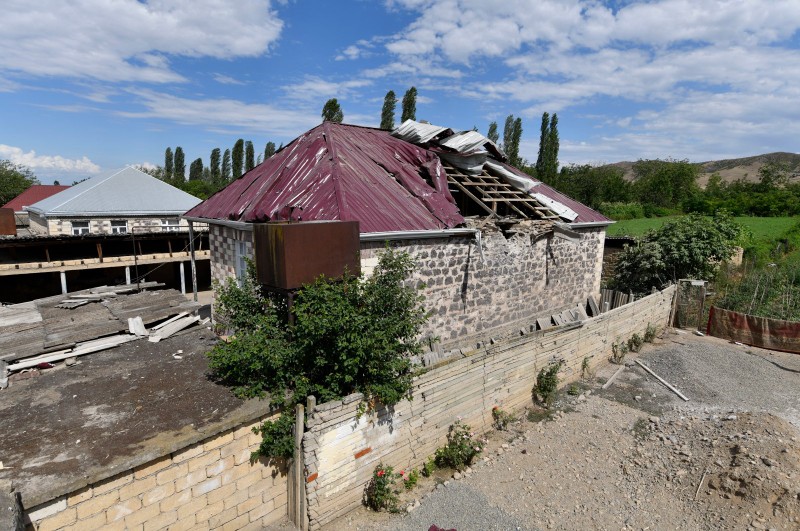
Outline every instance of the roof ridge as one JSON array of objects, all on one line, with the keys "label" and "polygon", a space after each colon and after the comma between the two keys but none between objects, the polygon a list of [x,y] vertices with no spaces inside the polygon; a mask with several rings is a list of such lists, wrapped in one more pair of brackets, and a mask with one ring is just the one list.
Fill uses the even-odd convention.
[{"label": "roof ridge", "polygon": [[338,206],[340,219],[344,221],[350,220],[350,213],[341,183],[341,168],[332,130],[330,126],[331,122],[325,121],[323,124],[323,133],[325,137],[325,141],[328,145],[329,159],[331,162],[331,177]]}]

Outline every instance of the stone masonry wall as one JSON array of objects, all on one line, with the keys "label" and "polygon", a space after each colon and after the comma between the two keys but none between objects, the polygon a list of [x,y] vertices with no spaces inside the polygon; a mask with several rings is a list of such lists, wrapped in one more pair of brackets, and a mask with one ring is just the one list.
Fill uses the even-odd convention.
[{"label": "stone masonry wall", "polygon": [[401,401],[390,409],[383,408],[361,415],[359,409],[363,396],[356,394],[339,401],[317,405],[309,414],[303,441],[310,529],[316,529],[361,506],[364,488],[379,462],[398,470],[419,467],[445,443],[448,429],[459,417],[477,433],[492,430],[492,408],[497,405],[510,413],[531,404],[531,394],[538,372],[556,358],[566,361],[560,375],[562,386],[580,378],[584,359],[591,371],[608,362],[613,341],[629,338],[634,332],[643,335],[649,323],[662,330],[667,325],[675,289],[671,287],[583,322],[578,327],[574,324],[507,339],[466,352],[461,357],[436,366],[414,379],[411,401]]},{"label": "stone masonry wall", "polygon": [[[470,338],[480,337],[508,325],[585,304],[589,294],[598,299],[599,291],[605,230],[599,229],[580,229],[581,238],[577,244],[553,236],[536,239],[524,231],[507,238],[499,231],[483,233],[482,256],[474,238],[468,237],[417,240],[392,242],[393,247],[409,252],[418,265],[414,278],[426,286],[423,292],[426,307],[432,315],[424,331],[425,335],[438,336],[443,344],[463,343]],[[377,255],[386,245],[381,242],[364,242],[361,249],[362,269],[373,267]]]},{"label": "stone masonry wall", "polygon": [[285,472],[259,462],[249,463],[250,453],[258,447],[262,438],[252,432],[252,427],[262,422],[263,418],[231,429],[99,482],[27,510],[27,521],[39,531],[58,530],[90,531],[95,529],[114,530],[147,530],[169,529],[174,531],[200,529],[264,529],[284,517],[287,511],[287,477]]},{"label": "stone masonry wall", "polygon": [[[44,235],[72,235],[72,221],[89,221],[89,234],[112,234],[111,220],[127,220],[127,233],[135,232],[162,232],[161,219],[177,219],[177,216],[152,217],[133,218],[129,217],[95,218],[44,218],[31,212],[30,217],[30,227],[33,232]],[[181,231],[188,231],[188,221],[180,219],[179,226]],[[205,224],[195,224],[196,231],[205,229]]]},{"label": "stone masonry wall", "polygon": [[[540,317],[585,303],[588,296],[599,297],[605,228],[579,229],[580,241],[576,243],[550,236],[537,239],[523,231],[506,238],[500,231],[483,232],[482,256],[473,237],[460,237],[393,241],[391,246],[409,252],[418,265],[414,280],[424,284],[425,307],[433,313],[422,334],[438,337],[442,344],[462,344],[522,320]],[[252,259],[252,233],[212,224],[209,232],[212,278],[221,282],[236,275],[237,242],[246,241],[248,254]],[[361,263],[363,272],[370,274],[377,262],[377,255],[385,246],[385,242],[361,242]]]}]

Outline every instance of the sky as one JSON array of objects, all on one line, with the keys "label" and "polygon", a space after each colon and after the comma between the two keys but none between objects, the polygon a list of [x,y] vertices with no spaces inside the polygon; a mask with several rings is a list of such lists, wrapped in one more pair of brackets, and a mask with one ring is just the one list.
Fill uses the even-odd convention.
[{"label": "sky", "polygon": [[267,142],[286,143],[321,122],[321,110],[327,98],[338,98],[347,123],[378,127],[384,95],[392,89],[400,100],[410,86],[418,88],[417,119],[461,130],[476,127],[485,134],[492,120],[502,125],[509,114],[523,118],[521,156],[536,161],[542,112],[559,114],[560,164],[598,164],[646,158],[686,159],[697,162],[779,151],[797,152],[800,130],[800,0],[282,0],[36,0],[4,0],[0,42],[0,158],[30,167],[44,184],[58,180],[64,184],[129,164],[162,165],[166,147],[183,147],[187,164],[200,156],[206,165],[212,148],[229,149],[239,137],[252,141],[259,153]]}]

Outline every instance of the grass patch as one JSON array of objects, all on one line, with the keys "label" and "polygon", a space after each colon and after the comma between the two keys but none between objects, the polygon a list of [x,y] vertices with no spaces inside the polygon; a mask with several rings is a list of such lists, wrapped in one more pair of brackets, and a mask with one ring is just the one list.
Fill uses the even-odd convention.
[{"label": "grass patch", "polygon": [[[799,221],[800,217],[734,217],[733,220],[742,225],[752,233],[754,240],[769,240],[787,231]],[[636,237],[644,235],[648,230],[658,228],[669,220],[678,216],[670,216],[658,218],[642,218],[619,221],[608,227],[607,234],[611,236],[631,236]]]}]

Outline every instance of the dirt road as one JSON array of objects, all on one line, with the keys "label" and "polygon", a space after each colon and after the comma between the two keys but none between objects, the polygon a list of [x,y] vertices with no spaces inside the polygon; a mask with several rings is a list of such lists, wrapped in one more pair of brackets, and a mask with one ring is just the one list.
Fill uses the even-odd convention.
[{"label": "dirt road", "polygon": [[464,476],[453,480],[452,471],[440,471],[436,477],[425,480],[405,496],[402,515],[376,514],[363,509],[336,521],[329,529],[372,529],[426,530],[432,525],[460,531],[495,529],[800,529],[800,356],[738,346],[717,339],[670,331],[658,344],[646,346],[638,357],[691,399],[686,403],[636,365],[628,367],[607,391],[599,388],[617,367],[607,367],[592,380],[582,383],[579,396],[563,393],[550,413],[527,412],[505,431],[493,432],[486,455]]}]

